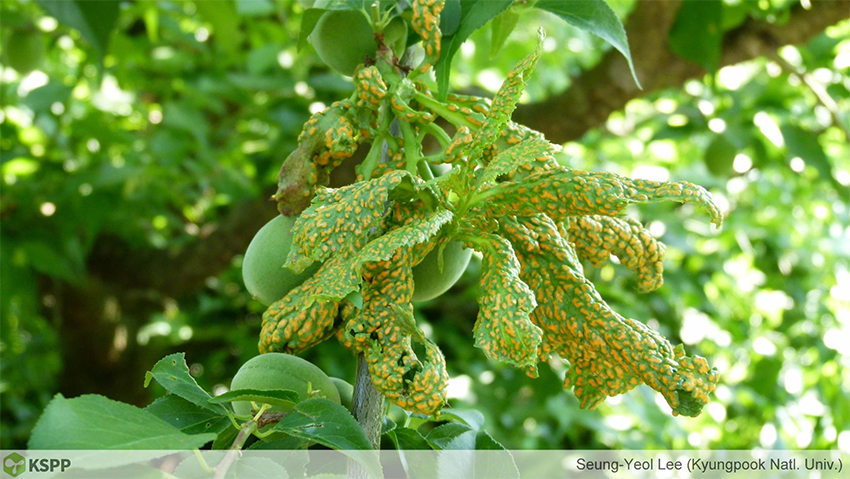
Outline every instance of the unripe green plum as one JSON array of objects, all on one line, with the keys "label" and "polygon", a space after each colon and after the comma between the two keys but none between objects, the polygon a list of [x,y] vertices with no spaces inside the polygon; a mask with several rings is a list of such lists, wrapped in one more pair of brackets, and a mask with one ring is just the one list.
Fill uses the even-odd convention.
[{"label": "unripe green plum", "polygon": [[[361,10],[332,10],[324,13],[319,20],[310,36],[311,41],[318,55],[325,64],[343,75],[352,76],[357,66],[364,62],[367,57],[375,57],[377,46],[373,29],[367,18]],[[315,8],[324,8],[330,2],[320,0],[315,3]]]},{"label": "unripe green plum", "polygon": [[6,41],[4,50],[6,59],[6,64],[21,74],[26,74],[36,69],[41,66],[46,50],[43,37],[40,31],[30,30],[15,30],[9,36]]},{"label": "unripe green plum", "polygon": [[[438,262],[439,258],[439,248],[436,248],[429,253],[422,262],[413,268],[415,290],[412,299],[417,302],[430,300],[442,294],[455,284],[467,267],[473,251],[469,249],[464,249],[459,241],[450,241],[443,250],[443,270],[440,271]],[[443,176],[451,171],[452,167],[446,164],[428,164],[435,177]]]},{"label": "unripe green plum", "polygon": [[333,382],[336,387],[339,394],[340,400],[340,404],[345,407],[349,410],[352,410],[353,402],[353,385],[342,379],[334,377],[330,377],[331,381]]},{"label": "unripe green plum", "polygon": [[[339,404],[340,398],[336,387],[332,381],[321,369],[309,362],[299,357],[282,353],[267,353],[253,358],[243,364],[231,382],[231,390],[242,389],[277,390],[292,390],[298,394],[298,402],[287,405],[278,405],[273,407],[268,411],[288,412],[299,402],[314,398],[325,398]],[[232,405],[235,413],[239,416],[247,416],[251,414],[252,408],[250,401],[234,401]]]},{"label": "unripe green plum", "polygon": [[242,268],[243,280],[249,292],[258,300],[267,305],[279,300],[285,296],[290,290],[298,286],[314,274],[319,269],[319,264],[313,264],[301,273],[296,274],[283,266],[291,247],[292,237],[292,228],[297,218],[280,215],[275,218],[261,228],[253,238],[246,251],[243,261]]},{"label": "unripe green plum", "polygon": [[443,250],[443,268],[440,272],[438,261],[439,247],[432,250],[423,261],[413,268],[414,286],[415,286],[412,301],[418,302],[432,299],[438,297],[454,285],[468,266],[473,250],[463,248],[462,243],[457,241],[450,241]]}]

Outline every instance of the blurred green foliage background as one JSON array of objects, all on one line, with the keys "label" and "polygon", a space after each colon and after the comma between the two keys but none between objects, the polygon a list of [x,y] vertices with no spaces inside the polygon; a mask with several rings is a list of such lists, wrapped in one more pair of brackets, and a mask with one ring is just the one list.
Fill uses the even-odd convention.
[{"label": "blurred green foliage background", "polygon": [[[351,83],[323,66],[311,48],[295,49],[303,6],[287,0],[111,2],[92,23],[83,8],[76,24],[59,23],[49,2],[2,1],[0,116],[2,255],[0,350],[0,448],[22,448],[38,415],[55,392],[70,396],[95,392],[143,406],[164,391],[143,389],[144,372],[169,352],[184,351],[201,386],[223,392],[240,364],[256,355],[262,305],[250,298],[240,279],[241,254],[256,230],[276,213],[270,201],[278,170],[310,113],[352,92]],[[628,210],[667,245],[666,284],[654,293],[638,295],[632,278],[617,264],[585,270],[617,312],[643,321],[720,369],[722,380],[713,401],[699,418],[673,418],[661,397],[645,386],[607,401],[595,411],[579,410],[573,394],[560,388],[565,365],[554,359],[535,380],[502,364],[491,363],[473,345],[471,329],[476,315],[477,261],[449,293],[416,309],[419,322],[445,352],[451,376],[450,406],[477,409],[486,416],[486,429],[508,448],[804,448],[850,448],[850,44],[850,20],[813,33],[802,45],[781,47],[773,55],[748,58],[662,89],[650,87],[564,144],[564,165],[652,179],[688,180],[708,187],[728,218],[719,232],[688,205],[650,205]],[[453,88],[492,96],[510,67],[532,49],[538,25],[547,30],[546,50],[523,101],[542,112],[610,53],[600,39],[565,25],[549,14],[529,9],[495,58],[488,27],[474,34],[454,63]],[[802,7],[794,1],[725,2],[721,23],[712,31],[721,37],[752,25],[792,23]],[[354,360],[333,340],[304,354],[331,375],[353,380]],[[662,44],[685,56],[704,47],[692,36],[660,29]],[[23,46],[45,55],[29,72],[10,67]],[[565,124],[587,122],[592,115],[576,107],[549,112]],[[632,32],[641,29],[627,22],[643,2],[619,0],[610,2]],[[658,45],[633,34],[629,40],[635,57]],[[674,69],[643,72],[642,80],[676,76]],[[655,2],[674,12],[680,2]],[[709,20],[697,19],[694,34]]]}]

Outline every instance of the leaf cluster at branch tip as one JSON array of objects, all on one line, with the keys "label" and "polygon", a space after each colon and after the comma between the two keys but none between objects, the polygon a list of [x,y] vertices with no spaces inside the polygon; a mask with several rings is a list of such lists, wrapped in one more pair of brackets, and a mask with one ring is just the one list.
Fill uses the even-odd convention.
[{"label": "leaf cluster at branch tip", "polygon": [[[690,183],[635,180],[606,172],[581,171],[565,167],[556,160],[559,150],[539,133],[509,120],[542,52],[542,31],[537,49],[516,65],[492,100],[451,94],[442,102],[415,76],[428,70],[440,55],[439,17],[442,0],[414,0],[412,26],[424,41],[427,58],[409,75],[380,58],[355,72],[353,96],[318,114],[305,124],[299,146],[283,165],[278,200],[289,210],[308,199],[293,230],[293,245],[286,266],[298,272],[314,262],[323,263],[316,275],[269,308],[264,316],[260,351],[300,352],[334,335],[353,352],[364,354],[376,388],[396,404],[410,411],[432,414],[445,405],[448,376],[443,354],[415,323],[411,299],[415,286],[411,269],[431,251],[455,239],[482,254],[478,317],[473,328],[475,343],[490,359],[508,362],[536,376],[537,364],[556,354],[570,363],[563,386],[574,391],[582,407],[594,408],[606,398],[645,384],[662,394],[676,415],[698,415],[717,385],[718,374],[703,357],[687,355],[644,324],[614,312],[583,273],[581,259],[598,268],[613,255],[636,276],[638,289],[644,293],[661,287],[665,247],[635,220],[619,217],[628,205],[660,201],[691,202],[708,212],[711,221],[720,227],[723,216],[705,189]],[[362,142],[374,140],[354,184],[333,190],[323,187],[324,177]],[[443,146],[441,152],[423,157],[421,141],[429,133]],[[431,178],[429,165],[448,164],[453,168],[441,178]],[[344,297],[358,291],[363,299],[361,308]],[[437,123],[438,117],[454,125],[452,137]],[[400,136],[389,131],[394,119],[401,128]],[[412,344],[423,346],[417,356]]]}]

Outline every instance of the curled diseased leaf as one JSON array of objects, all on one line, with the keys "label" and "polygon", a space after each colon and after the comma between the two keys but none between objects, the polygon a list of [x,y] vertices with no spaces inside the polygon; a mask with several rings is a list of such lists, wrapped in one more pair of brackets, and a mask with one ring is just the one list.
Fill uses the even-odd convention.
[{"label": "curled diseased leaf", "polygon": [[541,330],[529,319],[529,315],[536,306],[535,295],[519,277],[520,267],[510,243],[502,237],[495,235],[489,235],[468,241],[464,246],[483,252],[482,271],[479,289],[479,313],[473,331],[476,346],[482,349],[488,357],[522,367],[535,365],[538,359],[537,353],[542,334]]},{"label": "curled diseased leaf", "polygon": [[323,341],[332,335],[335,321],[338,311],[338,303],[331,301],[314,301],[315,288],[319,280],[319,276],[314,276],[292,290],[283,298],[269,307],[263,315],[262,327],[259,347],[260,353],[275,352],[281,352],[293,354],[303,351]]},{"label": "curled diseased leaf", "polygon": [[617,216],[629,203],[645,203],[670,200],[686,203],[694,203],[707,211],[713,223],[719,227],[722,223],[722,214],[705,189],[688,182],[660,182],[625,178],[609,172],[589,172],[564,168],[554,168],[535,173],[520,181],[502,184],[482,193],[489,199],[484,207],[488,214],[504,214],[522,216],[534,216],[542,212],[558,222],[572,216],[600,215]]},{"label": "curled diseased leaf", "polygon": [[358,144],[364,137],[359,134],[354,118],[353,104],[348,100],[335,103],[324,110],[313,115],[304,126],[298,140],[298,146],[285,160],[279,173],[278,189],[273,199],[278,202],[278,209],[284,216],[296,216],[309,206],[316,186],[327,184],[330,172],[356,151]]},{"label": "curled diseased leaf", "polygon": [[356,94],[358,99],[357,106],[364,107],[371,109],[376,109],[380,107],[381,103],[387,96],[387,86],[384,82],[377,67],[373,66],[358,69],[353,78],[353,80],[356,90]]},{"label": "curled diseased leaf", "polygon": [[541,137],[531,137],[517,144],[507,148],[501,152],[488,164],[479,180],[479,184],[485,184],[493,182],[500,176],[510,174],[520,168],[536,163],[547,163],[554,160],[552,156],[556,149],[553,145]]},{"label": "curled diseased leaf", "polygon": [[481,128],[481,132],[476,139],[476,148],[482,148],[494,142],[510,119],[518,101],[542,52],[542,46],[545,36],[541,28],[538,33],[538,41],[536,49],[515,66],[508,75],[493,100],[486,118]]},{"label": "curled diseased leaf", "polygon": [[572,217],[569,222],[569,237],[579,258],[585,259],[596,267],[601,267],[614,254],[624,266],[636,274],[639,292],[648,292],[658,289],[663,283],[663,263],[666,247],[659,242],[635,220],[603,216]]},{"label": "curled diseased leaf", "polygon": [[392,171],[374,180],[358,183],[341,188],[319,190],[310,207],[305,210],[293,227],[293,245],[287,260],[287,266],[297,273],[316,261],[323,261],[337,253],[349,254],[362,248],[376,227],[380,224],[385,212],[391,191],[405,183],[410,190],[414,190],[413,177],[405,171]]},{"label": "curled diseased leaf", "polygon": [[440,14],[445,5],[445,0],[414,0],[412,6],[413,14],[411,22],[412,29],[421,37],[423,46],[425,50],[425,57],[422,63],[417,69],[420,73],[425,73],[431,69],[431,66],[437,62],[440,56],[441,33],[440,28]]},{"label": "curled diseased leaf", "polygon": [[[346,347],[364,353],[374,385],[385,397],[406,410],[431,415],[444,405],[448,378],[443,355],[434,343],[427,339],[415,323],[410,302],[414,287],[409,250],[399,249],[389,261],[370,263],[364,267],[363,307],[359,312],[351,309],[339,333],[340,340]],[[411,345],[412,339],[421,342],[425,348],[425,358],[418,358]]]},{"label": "curled diseased leaf", "polygon": [[355,290],[361,284],[364,267],[369,263],[387,261],[400,249],[409,249],[414,248],[418,245],[427,243],[440,229],[444,224],[451,220],[453,214],[446,210],[440,210],[410,222],[402,226],[395,228],[373,240],[358,252],[349,255],[339,254],[327,262],[317,273],[315,277],[316,281],[313,291],[313,297],[320,300],[338,300]]},{"label": "curled diseased leaf", "polygon": [[544,214],[531,217],[507,219],[503,222],[504,234],[514,243],[522,268],[521,276],[538,297],[538,305],[530,318],[543,329],[542,359],[554,353],[568,360],[571,366],[566,376],[564,386],[573,389],[583,408],[594,408],[607,397],[621,394],[643,383],[661,393],[676,415],[696,416],[706,403],[718,380],[718,374],[700,357],[687,358],[681,348],[674,349],[665,339],[638,321],[622,317],[611,309],[581,272],[580,264],[567,239],[566,232]]}]

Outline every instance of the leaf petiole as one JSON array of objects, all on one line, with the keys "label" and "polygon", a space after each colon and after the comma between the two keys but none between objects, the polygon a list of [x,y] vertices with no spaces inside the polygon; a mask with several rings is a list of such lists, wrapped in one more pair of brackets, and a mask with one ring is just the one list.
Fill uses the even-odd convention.
[{"label": "leaf petiole", "polygon": [[447,105],[424,94],[418,91],[414,91],[414,99],[425,107],[435,111],[440,116],[444,118],[457,127],[464,126],[474,130],[478,128],[476,125],[469,121],[462,115],[449,109]]},{"label": "leaf petiole", "polygon": [[420,127],[421,129],[420,138],[424,138],[425,135],[430,134],[435,138],[443,149],[446,149],[451,143],[451,137],[447,134],[445,130],[435,123],[431,122],[424,122]]},{"label": "leaf petiole", "polygon": [[417,174],[417,164],[421,158],[421,157],[416,136],[411,124],[404,121],[399,120],[398,123],[401,130],[404,141],[404,152],[406,160],[406,165],[405,169],[412,174]]}]

